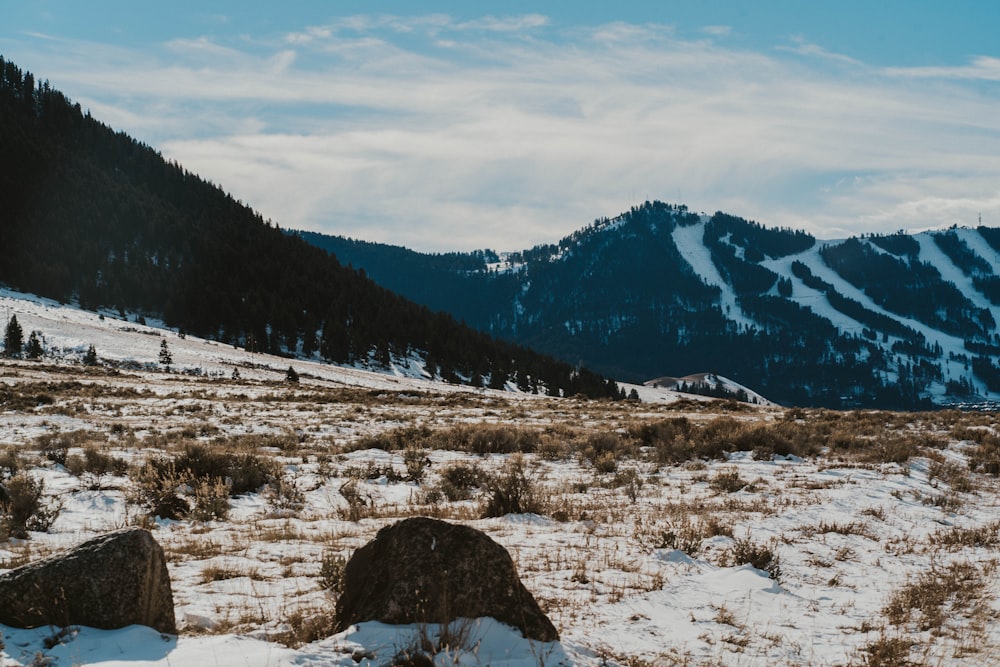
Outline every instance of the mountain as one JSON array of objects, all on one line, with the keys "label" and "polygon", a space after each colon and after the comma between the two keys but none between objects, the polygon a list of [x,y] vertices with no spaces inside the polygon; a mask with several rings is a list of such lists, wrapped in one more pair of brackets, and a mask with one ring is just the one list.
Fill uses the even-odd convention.
[{"label": "mountain", "polygon": [[682,205],[648,202],[612,219],[601,219],[554,244],[503,254],[488,250],[462,254],[426,255],[395,247],[300,232],[302,238],[329,251],[387,287],[434,309],[443,309],[480,330],[630,382],[708,372],[728,377],[780,403],[834,407],[917,408],[1000,400],[1000,228],[959,228],[916,234],[875,235],[823,242],[802,231],[772,228],[725,213],[695,214]]},{"label": "mountain", "polygon": [[360,272],[344,266],[327,253],[284,231],[215,185],[166,160],[153,149],[100,123],[49,85],[0,58],[0,284],[62,301],[77,300],[85,309],[113,308],[119,312],[161,318],[170,328],[257,351],[388,368],[393,361],[418,356],[432,377],[499,388],[515,384],[522,389],[557,394],[620,395],[616,384],[582,368],[554,360],[460,324],[447,314],[434,313],[375,284]]}]

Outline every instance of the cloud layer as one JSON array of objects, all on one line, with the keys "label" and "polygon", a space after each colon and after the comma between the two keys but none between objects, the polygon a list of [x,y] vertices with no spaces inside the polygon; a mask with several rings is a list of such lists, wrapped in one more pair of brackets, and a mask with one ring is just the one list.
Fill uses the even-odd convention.
[{"label": "cloud layer", "polygon": [[138,137],[249,203],[284,227],[303,228],[438,251],[479,248],[518,249],[555,240],[600,216],[613,215],[647,198],[688,204],[693,210],[723,210],[768,224],[804,228],[822,237],[957,224],[1000,224],[1000,120],[997,58],[979,55],[960,67],[875,68],[794,37],[764,53],[733,48],[726,26],[707,26],[693,36],[678,35],[670,26],[621,24],[556,28],[543,16],[486,17],[468,22],[431,14],[423,17],[355,16],[282,34],[178,38],[141,50],[31,36],[0,46],[5,55],[76,99],[101,119]]}]

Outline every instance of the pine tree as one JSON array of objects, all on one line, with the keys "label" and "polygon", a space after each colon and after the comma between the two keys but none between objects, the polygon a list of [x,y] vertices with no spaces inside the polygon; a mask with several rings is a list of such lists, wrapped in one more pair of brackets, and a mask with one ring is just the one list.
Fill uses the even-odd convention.
[{"label": "pine tree", "polygon": [[4,344],[4,354],[8,357],[15,357],[20,355],[23,347],[23,331],[17,320],[15,314],[8,323],[5,333]]},{"label": "pine tree", "polygon": [[173,364],[173,360],[166,340],[165,339],[161,341],[159,356],[159,362],[165,366],[169,367]]},{"label": "pine tree", "polygon": [[89,366],[94,366],[98,364],[98,359],[95,347],[92,343],[88,349],[83,358],[83,364]]},{"label": "pine tree", "polygon": [[38,336],[38,332],[33,330],[30,334],[26,348],[26,355],[28,359],[37,360],[43,356],[44,351]]}]

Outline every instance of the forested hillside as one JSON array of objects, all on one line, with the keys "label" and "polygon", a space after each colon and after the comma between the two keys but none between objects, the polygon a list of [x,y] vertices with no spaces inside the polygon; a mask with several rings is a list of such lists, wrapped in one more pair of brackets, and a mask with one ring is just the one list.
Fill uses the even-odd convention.
[{"label": "forested hillside", "polygon": [[[484,251],[462,255],[423,255],[402,249],[339,238],[306,237],[413,299],[445,309],[482,330],[629,381],[716,371],[785,404],[906,408],[1000,400],[1000,331],[1000,230],[985,228],[871,236],[824,243],[801,231],[772,228],[728,214],[696,215],[684,207],[649,201],[613,219],[601,219],[554,244],[511,253]],[[475,302],[477,292],[490,298]]]},{"label": "forested hillside", "polygon": [[432,312],[377,285],[360,272],[344,266],[326,252],[286,232],[215,185],[162,158],[155,150],[101,123],[48,84],[0,58],[0,283],[67,302],[76,298],[84,308],[112,307],[121,311],[162,317],[169,326],[194,334],[268,352],[320,358],[334,362],[387,364],[391,359],[415,354],[427,359],[431,372],[445,379],[501,387],[511,381],[526,389],[600,396],[619,395],[616,383],[458,324],[450,315]]}]

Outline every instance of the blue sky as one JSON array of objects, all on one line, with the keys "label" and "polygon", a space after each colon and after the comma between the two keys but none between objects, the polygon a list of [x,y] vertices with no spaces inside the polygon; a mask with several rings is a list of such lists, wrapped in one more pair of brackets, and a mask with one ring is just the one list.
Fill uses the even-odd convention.
[{"label": "blue sky", "polygon": [[743,1],[694,2],[319,2],[271,3],[203,2],[79,2],[62,0],[6,7],[0,30],[0,53],[69,95],[106,123],[127,132],[229,191],[284,227],[310,229],[435,251],[488,247],[509,251],[556,240],[598,217],[614,215],[647,198],[685,204],[695,210],[722,210],[773,225],[802,228],[824,238],[978,223],[1000,227],[1000,49],[994,33],[1000,22],[1000,3]]}]

